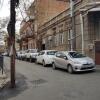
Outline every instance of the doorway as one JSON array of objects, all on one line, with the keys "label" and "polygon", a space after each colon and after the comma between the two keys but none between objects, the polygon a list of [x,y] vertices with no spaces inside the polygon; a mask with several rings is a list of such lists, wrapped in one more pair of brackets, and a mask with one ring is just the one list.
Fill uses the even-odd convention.
[{"label": "doorway", "polygon": [[95,61],[96,65],[100,65],[100,41],[95,41]]}]

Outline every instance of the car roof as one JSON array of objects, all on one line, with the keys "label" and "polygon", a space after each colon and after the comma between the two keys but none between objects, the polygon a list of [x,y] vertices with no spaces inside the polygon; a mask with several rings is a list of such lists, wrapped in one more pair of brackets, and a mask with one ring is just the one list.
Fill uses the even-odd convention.
[{"label": "car roof", "polygon": [[59,51],[62,52],[78,52],[76,51]]},{"label": "car roof", "polygon": [[65,54],[67,54],[71,52],[78,52],[76,51],[59,51]]},{"label": "car roof", "polygon": [[57,50],[43,50],[39,52],[45,51],[43,52],[54,51],[59,51]]}]

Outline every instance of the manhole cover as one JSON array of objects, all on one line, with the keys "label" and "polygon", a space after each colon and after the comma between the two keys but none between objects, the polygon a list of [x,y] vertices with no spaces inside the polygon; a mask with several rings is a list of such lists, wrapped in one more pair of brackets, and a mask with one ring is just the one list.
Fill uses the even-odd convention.
[{"label": "manhole cover", "polygon": [[47,82],[46,80],[42,79],[37,79],[39,80],[35,80],[31,81],[32,84],[37,85],[43,84]]}]

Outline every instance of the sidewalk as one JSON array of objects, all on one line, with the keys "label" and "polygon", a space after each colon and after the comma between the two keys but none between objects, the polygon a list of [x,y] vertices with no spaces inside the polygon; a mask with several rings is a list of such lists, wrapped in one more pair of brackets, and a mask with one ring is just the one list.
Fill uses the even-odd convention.
[{"label": "sidewalk", "polygon": [[2,71],[0,71],[0,89],[2,89],[10,80],[8,76],[7,76],[5,72],[2,74]]}]

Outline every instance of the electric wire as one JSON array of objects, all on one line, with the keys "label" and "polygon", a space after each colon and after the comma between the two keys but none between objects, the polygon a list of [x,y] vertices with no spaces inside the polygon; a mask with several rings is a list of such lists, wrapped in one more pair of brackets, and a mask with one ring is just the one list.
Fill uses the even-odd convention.
[{"label": "electric wire", "polygon": [[[23,20],[26,21],[26,19],[24,17],[21,9],[19,5],[18,7],[20,12]],[[34,32],[30,24],[28,23],[27,23],[29,27],[31,30],[31,32]],[[29,17],[28,15],[29,19],[31,18]],[[24,3],[25,3],[26,2],[24,2]],[[35,34],[34,33],[34,35],[35,35]],[[23,1],[24,1],[24,0],[23,0]]]}]

